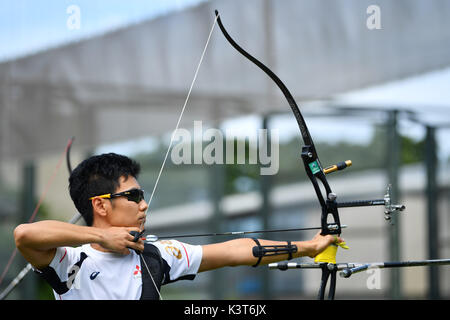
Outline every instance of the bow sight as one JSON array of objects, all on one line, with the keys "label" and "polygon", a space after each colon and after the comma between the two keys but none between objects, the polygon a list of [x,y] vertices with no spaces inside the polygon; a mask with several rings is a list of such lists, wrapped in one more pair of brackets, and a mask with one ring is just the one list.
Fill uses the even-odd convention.
[{"label": "bow sight", "polygon": [[385,220],[392,222],[391,218],[393,213],[398,213],[396,212],[402,211],[406,208],[404,205],[392,204],[391,184],[387,185],[386,193],[383,199],[365,200],[361,200],[346,202],[341,202],[336,204],[338,208],[354,207],[373,206],[385,206],[384,214],[385,212]]}]

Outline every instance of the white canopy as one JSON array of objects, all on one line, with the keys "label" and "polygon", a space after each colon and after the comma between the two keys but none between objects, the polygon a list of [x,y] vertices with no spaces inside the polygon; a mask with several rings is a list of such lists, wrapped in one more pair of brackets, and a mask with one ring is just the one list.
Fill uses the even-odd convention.
[{"label": "white canopy", "polygon": [[[450,2],[443,0],[376,0],[289,0],[277,1],[245,0],[214,0],[181,12],[177,12],[93,38],[51,49],[26,57],[0,64],[0,159],[20,159],[61,150],[70,136],[77,136],[77,148],[92,148],[99,144],[170,131],[174,128],[214,19],[214,9],[218,9],[225,26],[238,43],[271,68],[282,79],[301,105],[304,100],[329,98],[336,94],[443,68],[450,65]],[[191,126],[193,120],[216,121],[235,115],[288,110],[288,106],[271,80],[251,63],[234,50],[216,26],[183,119],[181,126]],[[375,22],[379,23],[379,28],[372,29]]]}]

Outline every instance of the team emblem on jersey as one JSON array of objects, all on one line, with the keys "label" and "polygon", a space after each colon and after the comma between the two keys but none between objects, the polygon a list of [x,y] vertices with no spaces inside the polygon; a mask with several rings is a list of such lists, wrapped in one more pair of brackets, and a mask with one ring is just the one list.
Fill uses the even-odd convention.
[{"label": "team emblem on jersey", "polygon": [[133,276],[136,280],[136,278],[140,278],[142,277],[142,273],[139,266],[137,265],[136,264],[135,269],[133,273]]}]

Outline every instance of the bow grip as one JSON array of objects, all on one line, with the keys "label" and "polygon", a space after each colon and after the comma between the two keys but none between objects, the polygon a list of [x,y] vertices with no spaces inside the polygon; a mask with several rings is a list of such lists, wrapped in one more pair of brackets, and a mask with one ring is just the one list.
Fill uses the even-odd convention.
[{"label": "bow grip", "polygon": [[[128,232],[134,237],[133,242],[137,242],[140,238],[144,232],[145,230],[140,231],[142,232],[132,231]],[[140,254],[140,252],[134,249],[133,249],[139,256]],[[127,247],[130,249],[132,248]]]},{"label": "bow grip", "polygon": [[141,232],[134,231],[130,231],[130,234],[134,237],[133,242],[137,242],[145,231],[146,230],[142,230]]}]

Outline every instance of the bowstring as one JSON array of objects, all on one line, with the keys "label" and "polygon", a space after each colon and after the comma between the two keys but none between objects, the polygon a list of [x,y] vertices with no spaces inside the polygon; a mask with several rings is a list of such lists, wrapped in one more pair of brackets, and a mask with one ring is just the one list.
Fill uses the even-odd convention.
[{"label": "bowstring", "polygon": [[[167,150],[162,164],[149,199],[145,213],[146,217],[158,185],[160,178],[165,167],[166,162],[169,154],[172,147],[175,135],[178,130],[180,124],[185,110],[195,83],[208,46],[215,27],[217,22],[218,14],[215,18],[209,33],[207,40],[200,57],[199,62],[195,71],[194,76],[189,88],[188,93],[185,100],[175,128],[172,133],[169,145]],[[141,255],[141,253],[138,253],[141,257],[145,267],[150,277],[161,300],[163,300],[162,296],[151,273],[147,264]],[[144,222],[144,220],[141,224],[141,231],[142,229]]]},{"label": "bowstring", "polygon": [[160,300],[165,300],[162,297],[162,296],[159,289],[158,288],[155,281],[145,260],[142,255],[142,253],[138,253],[138,254],[143,262],[146,269],[151,279],[155,289],[157,292],[159,296]]},{"label": "bowstring", "polygon": [[160,169],[153,189],[149,200],[147,209],[145,214],[149,209],[157,187],[161,176],[165,166],[170,150],[171,150],[175,135],[178,130],[179,126],[185,110],[192,91],[194,85],[198,75],[199,70],[206,52],[209,43],[214,29],[217,22],[218,15],[216,16],[207,39],[207,41],[203,50],[192,81],[185,100],[180,114],[175,128],[173,131],[168,148],[165,155],[163,162]]}]

